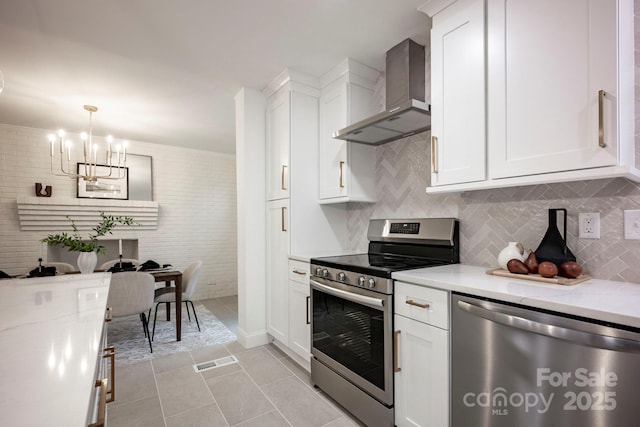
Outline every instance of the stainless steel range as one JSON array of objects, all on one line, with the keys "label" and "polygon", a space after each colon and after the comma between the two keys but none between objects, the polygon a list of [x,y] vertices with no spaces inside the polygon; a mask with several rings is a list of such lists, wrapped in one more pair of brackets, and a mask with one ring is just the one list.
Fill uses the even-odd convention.
[{"label": "stainless steel range", "polygon": [[368,227],[369,253],[311,259],[311,304],[313,308],[311,323],[312,337],[311,382],[324,391],[368,426],[393,426],[393,281],[390,274],[398,271],[459,262],[459,233],[457,220],[452,218],[430,218],[424,219],[371,220]]}]

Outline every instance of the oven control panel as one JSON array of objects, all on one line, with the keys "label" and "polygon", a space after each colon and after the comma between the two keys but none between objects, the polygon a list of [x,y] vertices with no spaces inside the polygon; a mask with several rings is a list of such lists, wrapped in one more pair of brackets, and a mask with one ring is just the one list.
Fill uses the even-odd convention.
[{"label": "oven control panel", "polygon": [[406,223],[391,222],[389,229],[390,234],[396,233],[394,234],[419,234],[420,227],[420,223]]},{"label": "oven control panel", "polygon": [[330,285],[330,282],[336,282],[382,293],[389,294],[393,294],[393,280],[385,278],[373,276],[351,271],[323,266],[311,265],[312,278],[316,279],[322,279],[321,282]]}]

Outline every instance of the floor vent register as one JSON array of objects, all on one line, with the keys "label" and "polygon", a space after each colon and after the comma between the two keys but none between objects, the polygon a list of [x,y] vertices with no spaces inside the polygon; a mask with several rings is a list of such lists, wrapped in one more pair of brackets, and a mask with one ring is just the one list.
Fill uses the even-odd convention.
[{"label": "floor vent register", "polygon": [[239,363],[235,356],[231,355],[226,357],[221,358],[205,362],[194,365],[193,366],[195,372],[201,372],[212,369],[236,363]]}]

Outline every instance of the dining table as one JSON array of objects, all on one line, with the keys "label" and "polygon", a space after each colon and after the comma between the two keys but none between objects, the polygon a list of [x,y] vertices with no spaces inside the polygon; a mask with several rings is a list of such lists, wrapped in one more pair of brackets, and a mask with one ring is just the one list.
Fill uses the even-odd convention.
[{"label": "dining table", "polygon": [[[145,271],[152,275],[156,282],[165,282],[166,286],[170,286],[171,282],[174,282],[176,307],[175,319],[176,325],[176,341],[181,341],[181,328],[182,316],[181,312],[182,292],[182,280],[183,272],[173,269],[171,270]],[[167,310],[167,320],[170,320],[169,308],[171,303],[167,303],[166,312]]]}]

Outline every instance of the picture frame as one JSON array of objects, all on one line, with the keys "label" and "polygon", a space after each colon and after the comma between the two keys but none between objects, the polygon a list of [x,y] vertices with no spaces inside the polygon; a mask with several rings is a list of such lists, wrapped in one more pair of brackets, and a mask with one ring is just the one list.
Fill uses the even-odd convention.
[{"label": "picture frame", "polygon": [[[129,200],[129,178],[128,167],[124,167],[124,177],[117,179],[103,179],[99,178],[93,183],[86,181],[81,177],[77,178],[77,198],[112,199],[125,200]],[[95,165],[97,176],[109,174],[109,165]],[[84,163],[77,163],[77,173],[80,174],[84,172]],[[115,167],[111,169],[114,174],[119,171]]]},{"label": "picture frame", "polygon": [[153,201],[153,181],[152,177],[153,173],[152,162],[152,157],[147,155],[142,155],[130,153],[127,153],[128,181],[128,190],[129,200]]}]

